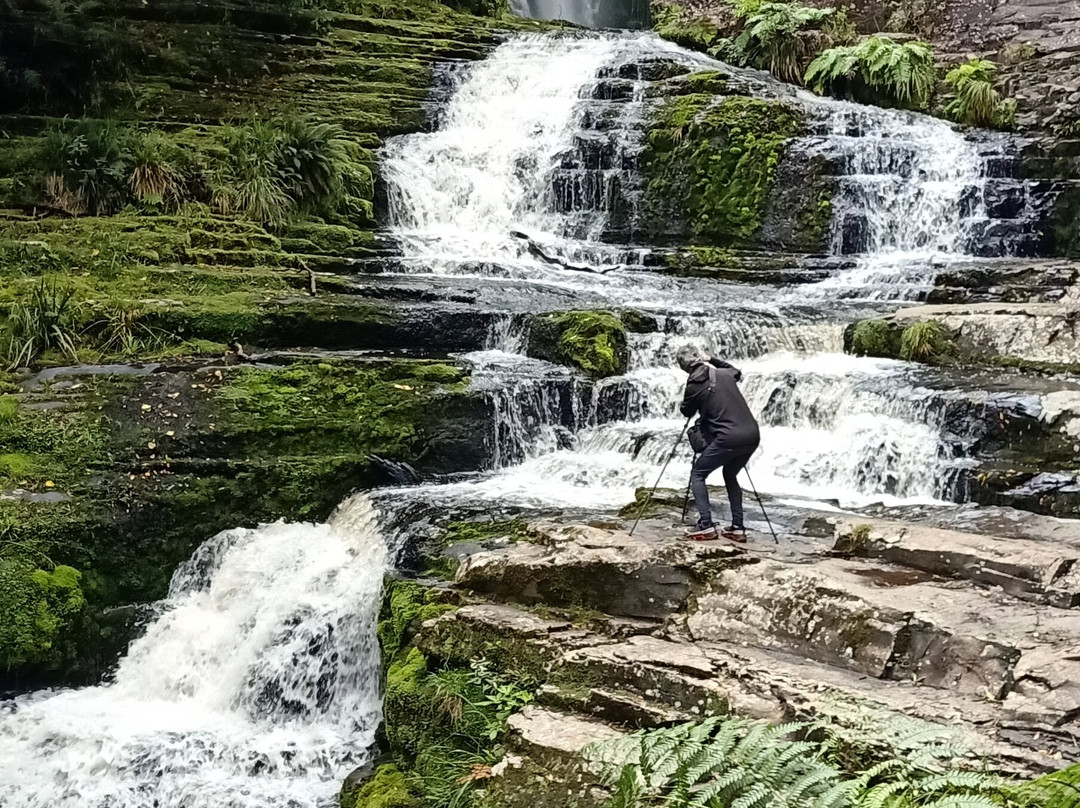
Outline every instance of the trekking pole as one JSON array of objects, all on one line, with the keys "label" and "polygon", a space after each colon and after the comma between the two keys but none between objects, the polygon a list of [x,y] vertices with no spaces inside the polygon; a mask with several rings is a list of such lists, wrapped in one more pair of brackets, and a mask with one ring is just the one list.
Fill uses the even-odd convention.
[{"label": "trekking pole", "polygon": [[691,466],[691,478],[688,482],[681,519],[681,524],[685,524],[686,515],[688,510],[691,493],[693,469],[696,464],[696,462],[698,455],[694,454]]},{"label": "trekking pole", "polygon": [[759,494],[750,476],[748,469],[744,467],[748,480],[761,509],[770,531],[776,544],[779,544],[778,538],[776,533],[772,526]]},{"label": "trekking pole", "polygon": [[683,435],[690,423],[692,416],[686,419],[686,421],[659,475],[655,484],[643,503],[638,515],[629,533],[632,536],[645,511],[650,503],[660,483],[667,468],[677,452],[682,440]]}]

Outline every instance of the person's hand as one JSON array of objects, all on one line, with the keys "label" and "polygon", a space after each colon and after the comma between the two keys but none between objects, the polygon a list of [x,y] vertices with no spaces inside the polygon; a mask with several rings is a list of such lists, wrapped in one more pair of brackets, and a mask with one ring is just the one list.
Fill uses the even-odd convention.
[{"label": "person's hand", "polygon": [[742,371],[734,368],[734,377],[737,383],[741,382],[743,377]]}]

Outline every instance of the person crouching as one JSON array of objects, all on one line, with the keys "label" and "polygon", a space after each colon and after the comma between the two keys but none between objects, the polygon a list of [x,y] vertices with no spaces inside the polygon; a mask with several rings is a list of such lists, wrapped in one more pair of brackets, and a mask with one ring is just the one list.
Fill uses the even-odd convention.
[{"label": "person crouching", "polygon": [[691,472],[691,488],[699,516],[696,527],[686,531],[686,538],[700,542],[718,539],[717,529],[714,525],[706,480],[711,473],[722,467],[731,510],[731,524],[719,532],[723,537],[738,542],[746,542],[742,492],[736,475],[745,467],[760,443],[759,426],[737,386],[742,376],[740,371],[724,361],[711,357],[695,345],[685,345],[677,353],[677,360],[681,369],[689,374],[681,407],[682,414],[689,419],[696,413],[705,447],[697,457]]}]

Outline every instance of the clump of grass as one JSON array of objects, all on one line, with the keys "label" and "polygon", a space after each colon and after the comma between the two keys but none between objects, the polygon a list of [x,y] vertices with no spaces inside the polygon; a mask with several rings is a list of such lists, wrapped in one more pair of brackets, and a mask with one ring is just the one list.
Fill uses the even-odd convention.
[{"label": "clump of grass", "polygon": [[906,328],[901,337],[900,357],[908,361],[917,361],[934,364],[946,359],[952,352],[951,342],[945,330],[939,323],[932,321],[916,322]]},{"label": "clump of grass", "polygon": [[27,365],[47,351],[56,350],[72,361],[77,361],[77,343],[81,306],[72,288],[54,278],[42,278],[24,298],[12,304],[8,312],[7,325],[8,336],[4,360],[9,369]]},{"label": "clump of grass", "polygon": [[348,212],[355,198],[367,196],[371,172],[351,156],[340,126],[300,119],[276,122],[256,120],[240,126],[225,126],[219,137],[222,154],[221,165],[212,173],[213,207],[220,212],[240,214],[274,228],[284,227],[298,213],[321,213]]},{"label": "clump of grass", "polygon": [[129,185],[136,199],[145,205],[174,211],[183,202],[185,194],[184,178],[180,165],[179,150],[165,136],[157,132],[149,132],[139,140],[133,151]]},{"label": "clump of grass", "polygon": [[129,182],[136,136],[130,127],[111,121],[86,120],[78,122],[66,122],[52,129],[44,139],[42,157],[47,174],[47,190],[51,202],[59,209],[72,215],[88,212],[98,215],[114,213],[130,199]]}]

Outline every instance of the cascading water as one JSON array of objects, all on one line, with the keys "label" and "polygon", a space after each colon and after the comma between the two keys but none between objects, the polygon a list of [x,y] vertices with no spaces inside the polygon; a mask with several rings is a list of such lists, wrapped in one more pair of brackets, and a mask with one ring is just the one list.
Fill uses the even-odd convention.
[{"label": "cascading water", "polygon": [[[564,399],[541,396],[521,378],[520,369],[484,374],[485,385],[503,385],[501,432],[503,471],[490,481],[465,483],[455,496],[595,506],[621,503],[652,476],[677,433],[676,404],[683,382],[671,359],[681,341],[697,341],[746,366],[747,389],[765,424],[764,446],[753,464],[768,491],[858,502],[880,499],[930,499],[948,494],[950,454],[925,411],[901,404],[880,417],[858,402],[887,400],[860,389],[905,384],[902,366],[842,356],[843,323],[804,304],[853,297],[907,296],[906,287],[924,283],[933,255],[960,254],[981,211],[976,189],[982,166],[977,153],[950,125],[920,116],[803,98],[823,128],[801,145],[821,151],[841,175],[836,203],[836,252],[844,252],[844,234],[860,233],[858,266],[827,282],[777,295],[766,290],[624,271],[599,276],[553,268],[511,233],[524,231],[549,254],[604,269],[627,260],[630,250],[596,241],[617,236],[634,203],[631,185],[652,99],[646,89],[650,66],[660,59],[688,70],[727,67],[673,47],[650,35],[594,34],[519,38],[500,46],[488,61],[463,74],[438,131],[396,138],[385,150],[382,171],[390,201],[390,229],[411,272],[494,277],[510,275],[537,285],[555,286],[612,308],[633,307],[657,312],[662,325],[657,333],[632,335],[630,372],[604,403],[621,402],[621,418],[596,418],[599,396],[579,415],[567,420]],[[829,419],[800,419],[801,408],[775,406],[776,400],[825,402],[841,389]],[[556,423],[578,430],[574,441],[552,431]],[[782,96],[786,91],[766,86],[764,92]],[[522,351],[521,339],[504,351]]]},{"label": "cascading water", "polygon": [[[622,269],[603,276],[555,269],[536,252],[550,249],[564,260],[606,268],[640,261],[640,251],[591,241],[614,233],[612,194],[625,192],[648,101],[633,62],[662,59],[693,69],[717,65],[645,34],[523,36],[501,45],[486,62],[452,74],[456,84],[437,131],[394,139],[383,152],[382,173],[404,272],[488,278],[495,300],[502,288],[522,299],[495,316],[487,350],[468,355],[475,384],[492,392],[496,468],[474,479],[384,494],[388,503],[414,496],[437,508],[469,503],[513,508],[606,509],[629,501],[636,486],[651,484],[683,425],[675,411],[685,378],[671,364],[675,344],[693,338],[738,361],[745,373],[744,392],[763,425],[763,443],[751,466],[762,491],[854,503],[926,500],[947,495],[954,454],[904,363],[844,357],[836,299],[906,295],[925,281],[930,260],[963,253],[986,232],[979,155],[950,126],[917,116],[809,100],[830,124],[801,146],[821,149],[840,170],[834,250],[860,252],[857,268],[831,281],[781,294],[774,288],[718,283]],[[108,684],[77,691],[44,692],[0,704],[0,804],[5,808],[267,808],[323,808],[330,805],[343,776],[368,759],[380,712],[374,621],[388,550],[379,532],[379,515],[369,498],[357,496],[344,503],[329,525],[273,525],[224,533],[204,545],[176,574],[169,596]],[[635,308],[656,317],[657,332],[631,335],[629,373],[592,386],[567,371],[520,355],[528,341],[513,313],[530,312],[540,294],[567,307]],[[598,76],[630,80],[629,92],[600,90]],[[688,448],[663,483],[684,485]]]},{"label": "cascading water", "polygon": [[381,713],[378,645],[373,635],[387,550],[378,528],[378,513],[368,497],[359,494],[342,505],[329,525],[279,524],[224,532],[203,545],[175,574],[158,617],[132,645],[111,683],[75,691],[44,692],[0,705],[0,802],[6,808],[222,808],[320,808],[332,803],[345,773],[368,759]]},{"label": "cascading water", "polygon": [[563,20],[593,28],[643,28],[648,27],[650,17],[649,0],[511,0],[510,5],[511,11],[519,16],[545,20]]},{"label": "cascading water", "polygon": [[969,253],[977,226],[988,219],[983,197],[984,165],[976,147],[946,122],[911,113],[873,109],[842,103],[829,103],[827,132],[813,139],[814,148],[842,170],[833,202],[834,213],[831,246],[833,254],[858,254],[858,267],[797,293],[804,298],[912,299],[925,292],[941,264]]}]

